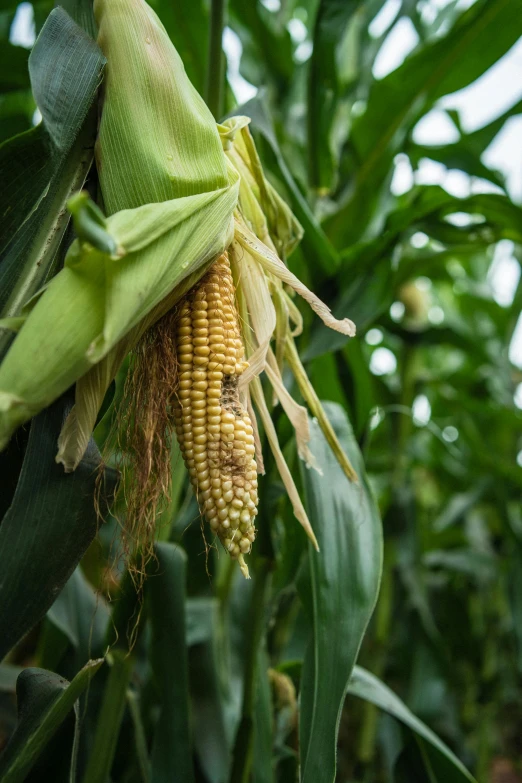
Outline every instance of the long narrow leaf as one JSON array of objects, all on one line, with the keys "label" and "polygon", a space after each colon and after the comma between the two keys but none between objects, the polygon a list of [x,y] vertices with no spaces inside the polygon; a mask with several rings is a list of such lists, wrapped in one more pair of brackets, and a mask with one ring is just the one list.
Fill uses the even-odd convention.
[{"label": "long narrow leaf", "polygon": [[372,674],[359,666],[355,666],[347,690],[347,694],[356,696],[370,702],[402,722],[416,734],[425,745],[426,752],[432,757],[440,774],[439,780],[443,780],[447,783],[475,783],[475,780],[449,748],[438,738],[436,734],[412,713],[399,697],[380,680]]},{"label": "long narrow leaf", "polygon": [[457,22],[447,35],[423,47],[389,75],[373,84],[365,113],[353,124],[352,140],[359,164],[355,179],[355,186],[347,203],[325,223],[326,231],[337,246],[344,246],[361,237],[378,202],[382,186],[389,174],[394,156],[403,144],[411,125],[441,97],[465,87],[480,76],[515,44],[522,32],[522,18],[517,0],[478,0]]},{"label": "long narrow leaf", "polygon": [[63,9],[58,8],[52,11],[31,53],[29,64],[32,90],[43,119],[38,127],[5,143],[0,148],[0,177],[2,184],[0,199],[0,310],[4,316],[18,314],[22,306],[41,286],[50,273],[55,255],[69,219],[64,205],[73,191],[82,187],[91,163],[96,127],[96,117],[88,114],[101,80],[105,59],[96,45],[73,21]]},{"label": "long narrow leaf", "polygon": [[0,758],[0,778],[3,783],[22,783],[44,748],[63,722],[90,681],[104,661],[100,659],[89,662],[75,677],[70,683],[55,673],[40,669],[30,668],[23,671],[17,682],[17,688],[19,723],[9,743]]},{"label": "long narrow leaf", "polygon": [[157,783],[169,783],[174,780],[190,783],[193,779],[193,773],[189,719],[188,690],[188,662],[185,629],[185,577],[186,557],[183,551],[174,544],[159,542],[155,547],[157,570],[151,567],[146,589],[152,630],[150,655],[154,681],[161,707],[155,731],[152,753],[152,779]]},{"label": "long narrow leaf", "polygon": [[359,477],[359,483],[350,482],[337,462],[316,422],[312,423],[310,447],[323,471],[323,477],[311,470],[303,473],[307,506],[319,542],[320,552],[309,550],[308,573],[300,579],[299,590],[312,624],[312,637],[305,657],[301,687],[300,748],[303,783],[334,783],[336,767],[336,737],[345,692],[360,645],[377,598],[382,562],[382,529],[378,511],[367,480],[361,455],[345,414],[339,405],[324,404],[330,420]]},{"label": "long narrow leaf", "polygon": [[111,667],[105,688],[96,726],[96,731],[89,760],[85,774],[83,778],[83,783],[105,783],[109,777],[126,704],[127,691],[133,663],[131,656],[122,650],[113,650],[110,654],[108,661]]},{"label": "long narrow leaf", "polygon": [[[92,439],[78,470],[72,475],[65,475],[54,459],[57,437],[70,402],[62,398],[37,418],[32,424],[22,470],[12,503],[0,527],[0,659],[4,656],[20,638],[40,620],[52,604],[96,534],[98,523],[94,501],[96,473],[100,463],[100,454]],[[106,499],[112,496],[117,480],[117,474],[109,469],[106,473]]]}]

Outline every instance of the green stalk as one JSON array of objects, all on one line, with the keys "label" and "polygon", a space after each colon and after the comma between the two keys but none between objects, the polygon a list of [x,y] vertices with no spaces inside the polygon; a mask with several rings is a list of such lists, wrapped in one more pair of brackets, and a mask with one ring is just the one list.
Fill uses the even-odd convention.
[{"label": "green stalk", "polygon": [[113,761],[126,705],[126,697],[132,669],[132,660],[130,656],[122,651],[115,649],[106,656],[111,665],[109,676],[105,687],[103,699],[98,718],[94,742],[85,774],[82,783],[105,783],[109,776]]},{"label": "green stalk", "polygon": [[246,633],[246,637],[248,641],[245,659],[243,700],[241,720],[237,732],[233,752],[233,760],[230,778],[230,783],[249,783],[251,770],[253,751],[253,733],[255,700],[256,696],[258,653],[264,626],[266,592],[270,567],[270,561],[264,558],[258,560],[251,600],[251,606],[249,614],[249,626]]},{"label": "green stalk", "polygon": [[142,719],[138,694],[131,688],[127,688],[127,704],[133,725],[134,729],[135,753],[135,758],[137,759],[143,783],[150,783],[151,777],[149,755],[148,757],[147,739]]},{"label": "green stalk", "polygon": [[223,99],[225,71],[224,66],[225,60],[222,48],[222,41],[226,12],[226,0],[211,0],[210,25],[209,46],[206,91],[206,103],[217,121],[223,112]]},{"label": "green stalk", "polygon": [[[413,420],[412,416],[397,413],[395,419],[395,461],[392,479],[393,487],[397,490],[404,484],[407,476],[408,460],[407,445],[410,439],[413,428]],[[406,342],[403,348],[401,376],[401,388],[399,405],[411,411],[415,395],[417,349],[415,344]]]}]

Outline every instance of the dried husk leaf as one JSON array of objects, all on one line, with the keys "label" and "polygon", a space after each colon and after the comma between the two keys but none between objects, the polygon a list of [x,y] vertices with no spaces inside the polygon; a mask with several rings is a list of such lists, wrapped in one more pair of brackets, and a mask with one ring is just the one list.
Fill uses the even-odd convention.
[{"label": "dried husk leaf", "polygon": [[355,336],[355,324],[348,318],[339,320],[334,317],[328,307],[293,274],[270,248],[257,238],[242,220],[236,217],[235,224],[235,237],[239,244],[255,258],[267,272],[275,276],[295,290],[310,306],[313,310],[329,328],[350,336]]},{"label": "dried husk leaf", "polygon": [[292,339],[288,337],[285,355],[302,395],[306,402],[313,416],[315,416],[337,460],[350,481],[358,482],[357,474],[344,451],[317,395],[300,360],[296,347]]},{"label": "dried husk leaf", "polygon": [[276,314],[270,293],[266,276],[260,266],[244,249],[234,242],[229,253],[233,268],[238,270],[238,288],[244,296],[248,310],[248,317],[257,346],[253,352],[248,355],[249,366],[243,373],[240,379],[240,388],[244,388],[252,378],[261,373],[265,369],[267,351],[276,327]]},{"label": "dried husk leaf", "polygon": [[[242,176],[242,184],[240,195],[240,204],[242,215],[249,223],[255,234],[266,244],[273,245],[277,254],[285,260],[300,242],[304,233],[300,224],[288,206],[265,176],[255,145],[248,126],[250,119],[242,116],[228,118],[219,128],[222,140],[226,139],[225,151],[228,157]],[[256,200],[257,206],[250,208],[252,197]]]},{"label": "dried husk leaf", "polygon": [[268,361],[265,370],[272,386],[279,400],[295,431],[296,441],[299,456],[305,463],[308,468],[313,468],[322,476],[322,471],[315,458],[308,446],[310,439],[310,431],[308,415],[306,408],[295,401],[284,385],[274,354],[270,351],[268,357]]},{"label": "dried husk leaf", "polygon": [[266,403],[259,378],[255,378],[251,384],[252,396],[262,421],[267,438],[276,463],[277,468],[289,497],[295,516],[303,527],[307,535],[318,552],[319,550],[318,543],[287,464],[280,447],[276,431]]}]

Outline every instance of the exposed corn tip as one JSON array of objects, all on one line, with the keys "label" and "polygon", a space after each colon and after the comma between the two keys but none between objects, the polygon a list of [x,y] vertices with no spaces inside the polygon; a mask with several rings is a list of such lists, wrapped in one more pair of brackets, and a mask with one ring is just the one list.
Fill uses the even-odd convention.
[{"label": "exposed corn tip", "polygon": [[255,537],[254,519],[257,513],[257,472],[253,428],[248,414],[240,402],[238,386],[239,377],[247,367],[234,298],[235,293],[228,256],[225,252],[181,304],[176,329],[178,368],[178,384],[175,414],[177,438],[201,509],[213,532],[217,534],[231,556],[238,559],[243,574],[248,578],[248,569],[242,557],[250,551]]}]

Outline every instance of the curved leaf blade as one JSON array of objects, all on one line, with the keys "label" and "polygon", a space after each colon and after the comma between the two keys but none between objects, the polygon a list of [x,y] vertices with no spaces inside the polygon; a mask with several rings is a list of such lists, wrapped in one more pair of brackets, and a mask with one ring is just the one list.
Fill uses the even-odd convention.
[{"label": "curved leaf blade", "polygon": [[440,97],[464,88],[480,76],[514,45],[522,32],[522,20],[516,0],[502,0],[492,3],[487,0],[479,0],[460,17],[447,35],[421,48],[389,75],[373,84],[365,113],[354,122],[351,140],[359,161],[353,190],[347,203],[334,215],[325,222],[325,230],[337,246],[345,246],[361,237],[378,203],[382,187],[389,174],[394,156],[400,149],[410,128]]},{"label": "curved leaf blade", "polygon": [[323,471],[323,477],[313,471],[303,472],[307,511],[319,543],[320,552],[309,551],[308,575],[300,579],[299,591],[312,623],[312,639],[305,657],[302,677],[300,735],[302,783],[331,783],[335,780],[337,731],[346,688],[368,623],[376,603],[382,566],[382,530],[378,510],[366,477],[362,458],[346,415],[340,405],[325,402],[324,407],[338,437],[360,479],[360,483],[350,482],[332,454],[317,423],[312,421],[310,447]]},{"label": "curved leaf blade", "polygon": [[447,783],[476,783],[475,779],[466,769],[460,761],[438,736],[421,721],[411,711],[393,691],[374,675],[359,666],[355,666],[347,690],[347,695],[353,695],[370,702],[400,721],[414,732],[423,743],[427,743],[425,749],[429,755],[433,757],[433,766],[440,771],[441,777],[436,779],[443,780]]},{"label": "curved leaf blade", "polygon": [[194,777],[189,726],[188,677],[188,656],[186,638],[185,603],[186,555],[177,545],[165,542],[158,542],[155,547],[157,569],[150,568],[146,591],[152,633],[151,637],[150,658],[155,686],[160,699],[161,709],[156,726],[152,751],[151,770],[152,779],[158,783],[165,783],[177,779],[191,783]]},{"label": "curved leaf blade", "polygon": [[17,679],[17,691],[19,715],[19,723],[5,750],[0,758],[0,777],[3,783],[22,783],[39,756],[75,704],[75,703],[103,662],[103,658],[89,662],[74,678],[70,683],[57,674],[41,669],[33,668],[25,669]]},{"label": "curved leaf blade", "polygon": [[77,567],[47,614],[48,620],[59,629],[76,651],[76,659],[80,666],[93,655],[97,657],[103,655],[106,645],[106,638],[109,619],[109,609],[103,597],[97,594],[82,572],[81,568]]},{"label": "curved leaf blade", "polygon": [[51,12],[30,55],[29,62],[32,89],[43,118],[39,126],[4,143],[0,148],[0,175],[3,185],[0,195],[0,310],[5,316],[18,314],[24,303],[40,288],[50,273],[55,255],[69,220],[65,205],[71,193],[82,187],[92,161],[97,118],[89,111],[101,81],[105,59],[96,44],[73,21],[63,9],[57,8]]},{"label": "curved leaf blade", "polygon": [[[66,475],[54,459],[57,439],[68,403],[63,397],[36,418],[31,427],[25,458],[13,501],[0,526],[0,659],[43,617],[68,579],[96,534],[98,523],[94,502],[94,494],[97,469],[100,463],[100,454],[92,439],[84,459],[75,473]],[[106,474],[106,497],[111,496],[117,481],[116,472],[108,470]]]}]

